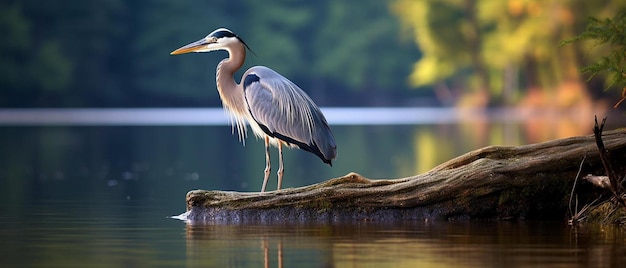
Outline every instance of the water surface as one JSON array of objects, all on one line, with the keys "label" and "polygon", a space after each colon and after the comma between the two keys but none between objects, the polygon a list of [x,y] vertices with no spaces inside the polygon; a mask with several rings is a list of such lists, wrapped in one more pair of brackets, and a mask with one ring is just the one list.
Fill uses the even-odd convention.
[{"label": "water surface", "polygon": [[[75,111],[61,110],[0,112],[0,263],[13,267],[341,267],[618,267],[625,262],[626,237],[622,228],[599,226],[568,227],[565,222],[397,222],[393,224],[366,221],[336,224],[245,225],[215,225],[193,226],[168,217],[184,211],[184,195],[191,189],[213,189],[243,191],[259,191],[264,164],[263,143],[248,137],[244,146],[236,138],[221,111],[197,110],[191,123],[179,121],[177,112],[189,116],[186,111],[165,109],[151,115],[150,110],[137,110],[138,114],[149,117],[145,122],[124,110],[100,111]],[[284,187],[298,187],[341,176],[353,171],[370,178],[397,178],[418,174],[456,156],[487,145],[519,145],[568,136],[590,134],[591,122],[574,117],[558,121],[528,120],[502,112],[490,116],[461,114],[456,111],[428,110],[416,114],[414,110],[350,110],[361,118],[369,118],[389,112],[393,118],[378,124],[367,124],[363,121],[339,124],[350,117],[328,116],[339,146],[339,157],[330,168],[313,155],[299,150],[286,150]],[[275,188],[275,173],[267,188]],[[340,115],[345,116],[346,110],[336,110]],[[623,123],[608,120],[618,126]]]},{"label": "water surface", "polygon": [[163,216],[164,211],[178,209],[158,200],[145,201],[113,200],[100,197],[98,201],[85,199],[73,200],[41,200],[21,210],[7,214],[7,208],[3,207],[4,216],[0,218],[3,227],[0,231],[1,262],[9,267],[288,267],[602,267],[620,267],[626,260],[626,236],[623,227],[595,226],[568,227],[563,222],[436,222],[404,221],[391,224],[364,221],[329,225],[323,224],[249,225],[190,225]]}]

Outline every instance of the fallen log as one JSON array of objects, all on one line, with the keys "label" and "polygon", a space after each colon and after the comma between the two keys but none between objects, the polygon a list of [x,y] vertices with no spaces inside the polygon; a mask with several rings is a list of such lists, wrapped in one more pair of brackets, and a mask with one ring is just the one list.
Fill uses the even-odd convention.
[{"label": "fallen log", "polygon": [[[491,146],[476,150],[448,161],[423,174],[405,178],[384,180],[371,180],[354,173],[309,186],[262,193],[251,193],[197,190],[189,191],[186,196],[187,210],[181,217],[193,223],[248,223],[323,222],[365,220],[385,221],[424,220],[496,219],[500,220],[535,219],[541,220],[566,219],[569,197],[583,157],[582,174],[605,175],[593,135],[555,140],[541,143],[514,147],[502,146]],[[602,134],[605,147],[610,153],[613,166],[623,177],[626,170],[626,130],[619,129]],[[601,191],[590,183],[576,186],[584,192]]]}]

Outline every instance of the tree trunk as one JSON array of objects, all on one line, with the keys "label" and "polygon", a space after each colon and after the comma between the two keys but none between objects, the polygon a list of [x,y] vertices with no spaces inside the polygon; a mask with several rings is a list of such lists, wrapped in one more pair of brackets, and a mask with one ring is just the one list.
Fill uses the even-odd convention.
[{"label": "tree trunk", "polygon": [[[213,222],[260,223],[283,222],[324,222],[365,220],[388,221],[412,220],[498,219],[502,220],[525,219],[566,219],[570,197],[579,168],[582,167],[581,177],[588,174],[605,175],[594,137],[589,135],[515,147],[491,146],[473,151],[442,164],[426,173],[406,178],[386,180],[371,180],[354,173],[309,186],[262,193],[249,193],[196,190],[187,193],[187,212],[181,216],[189,221],[199,223]],[[622,129],[604,133],[602,138],[615,168],[623,178],[626,169],[626,131]],[[594,187],[591,183],[581,182],[575,187],[581,203],[604,190]]]}]

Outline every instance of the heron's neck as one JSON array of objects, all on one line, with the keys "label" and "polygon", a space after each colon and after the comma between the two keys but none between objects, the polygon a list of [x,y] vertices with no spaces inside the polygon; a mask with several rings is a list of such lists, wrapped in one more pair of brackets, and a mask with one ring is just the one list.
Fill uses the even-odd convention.
[{"label": "heron's neck", "polygon": [[243,95],[243,89],[234,81],[234,74],[243,64],[245,60],[245,49],[242,45],[236,44],[236,45],[228,49],[229,57],[223,60],[218,64],[216,72],[216,83],[219,94],[225,108],[233,113],[238,114],[246,113],[246,110],[237,110],[246,107]]},{"label": "heron's neck", "polygon": [[229,57],[223,60],[218,64],[216,72],[216,83],[220,94],[226,93],[226,91],[234,90],[237,88],[237,84],[234,79],[234,74],[243,64],[245,60],[245,49],[243,46],[239,46],[235,45],[237,46],[232,47],[227,50],[229,55]]}]

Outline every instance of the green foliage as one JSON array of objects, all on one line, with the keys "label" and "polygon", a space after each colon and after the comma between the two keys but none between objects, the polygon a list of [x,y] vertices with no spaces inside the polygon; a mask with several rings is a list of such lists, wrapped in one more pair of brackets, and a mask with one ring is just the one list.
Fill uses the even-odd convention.
[{"label": "green foliage", "polygon": [[605,55],[600,57],[597,61],[590,65],[580,68],[583,73],[589,74],[588,80],[591,80],[596,75],[604,73],[607,77],[607,88],[617,86],[621,88],[626,86],[626,11],[618,13],[614,18],[607,18],[603,20],[595,18],[590,18],[586,30],[574,38],[562,42],[563,45],[583,40],[590,40],[594,42],[594,46],[605,49]]},{"label": "green foliage", "polygon": [[[37,38],[32,34],[35,30],[28,22],[22,9],[16,5],[0,7],[0,33],[3,37],[0,43],[0,64],[0,87],[7,93],[22,95],[38,90],[44,95],[51,93],[64,91],[70,83],[70,77],[72,69],[72,65],[62,51],[59,42],[54,38]],[[0,100],[0,105],[5,100]]]},{"label": "green foliage", "polygon": [[401,21],[403,21],[406,27],[413,30],[415,35],[415,40],[423,53],[423,57],[416,63],[410,78],[412,85],[417,86],[433,85],[437,82],[450,77],[456,73],[470,67],[470,59],[466,45],[462,40],[467,40],[461,30],[464,19],[463,10],[460,1],[444,1],[440,2],[416,1],[397,1],[393,7],[394,12],[399,15]]},{"label": "green foliage", "polygon": [[363,93],[359,99],[346,97],[354,92],[409,92],[406,81],[412,61],[419,56],[413,44],[401,39],[396,19],[388,10],[388,1],[363,1],[356,5],[351,2],[326,0],[313,2],[286,0],[274,1],[270,4],[251,0],[238,1],[98,0],[85,1],[73,0],[44,1],[34,0],[0,2],[0,69],[0,107],[137,106],[220,106],[214,82],[215,68],[218,62],[226,56],[225,52],[206,53],[173,57],[168,54],[180,46],[199,39],[218,27],[228,27],[242,37],[252,48],[258,56],[248,56],[244,69],[254,65],[264,65],[274,69],[295,82],[312,95],[332,95],[334,100],[349,100],[355,103],[377,101]]},{"label": "green foliage", "polygon": [[24,77],[27,67],[22,59],[27,55],[31,44],[30,35],[30,28],[26,19],[23,15],[21,8],[18,6],[7,6],[4,4],[0,4],[0,35],[4,37],[0,39],[0,51],[3,51],[0,55],[0,87],[9,90],[16,90],[25,86],[23,83]]},{"label": "green foliage", "polygon": [[[514,96],[519,96],[518,92],[528,88],[542,89],[546,91],[553,90],[561,85],[579,80],[579,74],[576,67],[581,59],[577,58],[580,47],[559,48],[556,44],[582,27],[577,18],[600,14],[604,16],[612,14],[626,6],[625,1],[609,0],[591,1],[543,0],[458,0],[428,1],[396,0],[393,5],[393,10],[402,22],[405,29],[415,37],[415,42],[423,52],[423,57],[417,60],[410,80],[414,86],[423,86],[447,84],[463,93],[473,91],[488,92],[492,99],[512,102]],[[623,52],[620,57],[614,57],[604,62],[602,68],[592,67],[584,70],[591,72],[617,67],[624,59]],[[620,37],[616,36],[614,42],[624,38],[622,29]],[[619,30],[606,28],[614,35]],[[625,78],[613,76],[615,82]]]},{"label": "green foliage", "polygon": [[401,39],[398,32],[399,24],[388,12],[388,1],[362,1],[357,8],[352,1],[328,1],[319,12],[318,22],[322,22],[314,31],[315,38],[311,40],[312,44],[310,54],[311,65],[309,67],[310,71],[318,77],[327,77],[334,81],[339,81],[353,90],[396,90],[400,88],[406,88],[406,78],[410,72],[409,68],[415,58],[419,56],[409,43]]}]

